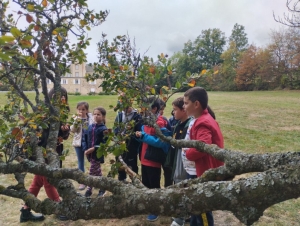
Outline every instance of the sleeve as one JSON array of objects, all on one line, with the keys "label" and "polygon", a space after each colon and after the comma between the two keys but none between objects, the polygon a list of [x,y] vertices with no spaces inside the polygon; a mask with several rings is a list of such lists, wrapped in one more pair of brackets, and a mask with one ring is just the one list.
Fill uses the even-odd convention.
[{"label": "sleeve", "polygon": [[[198,140],[203,142],[207,144],[212,144],[212,135],[211,131],[207,126],[203,125],[200,125],[196,127],[195,130],[198,131],[196,135],[195,140]],[[195,161],[207,155],[206,153],[201,152],[195,148],[188,148],[190,149],[186,150],[186,158],[191,161]]]},{"label": "sleeve", "polygon": [[147,144],[158,148],[162,148],[166,154],[168,152],[170,145],[169,143],[161,141],[157,136],[150,135],[145,133],[146,132],[142,132],[142,136],[140,140],[145,143],[147,143]]},{"label": "sleeve", "polygon": [[[116,123],[114,124],[119,123],[120,123],[120,119],[119,121],[120,116],[118,115],[121,113],[118,113],[116,117],[114,122]],[[119,127],[116,127],[114,130],[114,134],[116,135],[119,131]]]},{"label": "sleeve", "polygon": [[59,132],[61,137],[65,140],[67,140],[70,134],[70,127],[68,127],[69,129],[65,131],[62,131],[60,128]]},{"label": "sleeve", "polygon": [[82,144],[81,144],[82,146],[82,150],[86,151],[88,148],[88,132],[87,131],[89,130],[83,130],[82,139]]},{"label": "sleeve", "polygon": [[70,132],[77,133],[79,133],[80,129],[82,129],[82,126],[77,126],[77,128],[74,124],[70,126]]}]

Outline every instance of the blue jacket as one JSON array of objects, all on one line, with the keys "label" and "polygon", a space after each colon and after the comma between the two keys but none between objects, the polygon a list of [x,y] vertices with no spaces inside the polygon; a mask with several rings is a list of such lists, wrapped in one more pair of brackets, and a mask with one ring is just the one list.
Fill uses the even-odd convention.
[{"label": "blue jacket", "polygon": [[82,143],[83,150],[86,150],[92,147],[95,147],[95,151],[91,153],[88,157],[88,159],[92,158],[98,161],[102,160],[100,159],[102,158],[97,158],[96,153],[97,148],[100,146],[100,143],[105,143],[106,141],[104,133],[107,129],[107,128],[103,123],[99,124],[94,123],[90,125],[89,125],[84,137],[84,139]]},{"label": "blue jacket", "polygon": [[[144,132],[144,127],[143,125],[141,129],[142,135],[139,140],[142,142],[147,143],[147,144],[158,148],[162,148],[165,154],[167,154],[169,150],[170,146],[170,144],[166,142],[161,141],[157,136],[151,135],[148,134]],[[172,134],[167,128],[163,127],[161,130],[164,136],[172,136]]]}]

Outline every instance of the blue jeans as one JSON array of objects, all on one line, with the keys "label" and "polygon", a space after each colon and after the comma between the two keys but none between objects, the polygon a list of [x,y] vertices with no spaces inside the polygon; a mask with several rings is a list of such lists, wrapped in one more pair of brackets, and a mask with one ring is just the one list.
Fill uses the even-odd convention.
[{"label": "blue jeans", "polygon": [[77,153],[78,165],[78,169],[79,169],[83,172],[85,172],[84,163],[84,150],[82,150],[82,147],[75,147],[76,155]]},{"label": "blue jeans", "polygon": [[[214,221],[213,217],[212,212],[208,212],[200,215],[191,215],[190,222],[190,226],[203,226],[205,225],[212,226],[214,225]],[[194,175],[187,174],[187,178],[190,179],[191,179],[198,178],[196,177],[198,176]]]}]

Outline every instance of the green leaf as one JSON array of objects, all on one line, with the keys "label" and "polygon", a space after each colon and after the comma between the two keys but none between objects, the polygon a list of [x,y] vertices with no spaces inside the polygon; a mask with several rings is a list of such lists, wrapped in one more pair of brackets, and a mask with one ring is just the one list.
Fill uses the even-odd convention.
[{"label": "green leaf", "polygon": [[16,39],[12,36],[1,36],[0,39],[6,42],[10,42],[15,40]]},{"label": "green leaf", "polygon": [[22,34],[20,30],[18,28],[14,27],[12,29],[11,27],[10,33],[16,38],[20,37]]},{"label": "green leaf", "polygon": [[178,80],[175,85],[175,86],[178,90],[181,86],[181,84]]},{"label": "green leaf", "polygon": [[189,71],[186,72],[186,76],[188,79],[191,75],[191,72]]},{"label": "green leaf", "polygon": [[66,156],[62,155],[58,158],[62,161],[64,161]]},{"label": "green leaf", "polygon": [[0,52],[0,59],[5,60],[3,61],[8,61],[12,59],[7,55]]},{"label": "green leaf", "polygon": [[34,37],[30,35],[25,35],[27,36],[23,37],[24,40],[28,40],[28,41],[32,39]]},{"label": "green leaf", "polygon": [[33,11],[35,7],[34,6],[33,4],[28,4],[27,7],[28,12],[29,11]]},{"label": "green leaf", "polygon": [[172,65],[169,65],[167,68],[168,71],[172,71]]}]

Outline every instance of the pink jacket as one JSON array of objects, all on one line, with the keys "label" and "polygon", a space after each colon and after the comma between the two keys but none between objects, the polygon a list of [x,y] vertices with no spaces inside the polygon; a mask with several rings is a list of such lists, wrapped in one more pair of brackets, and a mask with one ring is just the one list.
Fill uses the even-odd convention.
[{"label": "pink jacket", "polygon": [[[224,148],[224,143],[223,136],[220,129],[218,123],[211,117],[206,108],[200,117],[195,120],[194,124],[191,129],[190,134],[190,140],[198,140],[203,142],[207,144],[215,144],[221,148]],[[186,156],[188,160],[195,161],[197,177],[199,177],[207,170],[211,168],[216,168],[220,166],[224,165],[224,163],[216,159],[210,155],[206,153],[200,152],[195,148],[191,148],[186,151]]]}]

